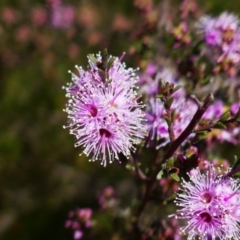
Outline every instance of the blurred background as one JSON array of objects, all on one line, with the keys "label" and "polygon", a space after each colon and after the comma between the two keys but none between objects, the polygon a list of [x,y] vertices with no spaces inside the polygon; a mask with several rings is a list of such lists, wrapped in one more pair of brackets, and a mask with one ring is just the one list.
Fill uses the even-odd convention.
[{"label": "blurred background", "polygon": [[[62,87],[72,79],[67,70],[74,70],[75,64],[87,67],[87,53],[96,53],[107,47],[110,54],[120,56],[124,51],[128,53],[124,60],[129,66],[137,67],[140,57],[139,36],[151,36],[156,28],[161,11],[161,6],[166,6],[177,9],[182,1],[120,0],[74,0],[70,1],[50,0],[0,0],[0,9],[0,134],[0,239],[7,240],[33,240],[54,239],[63,240],[72,239],[72,231],[65,229],[64,224],[71,209],[89,207],[94,210],[99,208],[97,196],[108,185],[114,186],[126,207],[134,191],[134,184],[126,171],[117,162],[104,169],[98,162],[91,163],[83,156],[79,156],[81,149],[74,149],[74,137],[70,136],[68,130],[63,130],[62,126],[66,124],[67,119],[66,114],[62,111],[65,106],[65,93]],[[217,14],[223,11],[239,13],[240,9],[240,1],[208,0],[200,0],[199,8],[207,13]],[[96,234],[97,238],[90,239],[109,239],[114,230],[107,217],[101,217],[101,227]],[[143,10],[150,5],[157,6],[148,14]],[[142,30],[146,25],[148,29],[142,34]]]}]

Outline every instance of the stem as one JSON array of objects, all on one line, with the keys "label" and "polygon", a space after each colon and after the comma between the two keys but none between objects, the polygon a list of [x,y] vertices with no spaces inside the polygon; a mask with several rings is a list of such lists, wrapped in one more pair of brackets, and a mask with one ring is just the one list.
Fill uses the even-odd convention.
[{"label": "stem", "polygon": [[168,116],[171,120],[169,124],[168,130],[170,139],[171,143],[172,142],[175,140],[175,136],[172,123],[173,120],[171,116],[171,110],[170,109],[166,109],[167,113]]}]

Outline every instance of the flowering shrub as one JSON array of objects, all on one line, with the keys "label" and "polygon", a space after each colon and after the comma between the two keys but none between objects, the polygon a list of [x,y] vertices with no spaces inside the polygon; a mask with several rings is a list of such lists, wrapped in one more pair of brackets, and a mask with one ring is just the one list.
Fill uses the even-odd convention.
[{"label": "flowering shrub", "polygon": [[[72,82],[65,87],[68,102],[65,110],[68,115],[69,122],[67,127],[76,138],[76,146],[82,147],[82,152],[89,156],[90,161],[100,160],[104,166],[116,159],[130,171],[135,174],[140,184],[145,185],[142,191],[138,191],[141,197],[137,202],[137,207],[123,210],[113,188],[109,187],[101,194],[100,203],[102,211],[108,211],[113,219],[124,218],[123,211],[128,218],[132,217],[127,226],[123,226],[125,235],[130,239],[181,239],[186,234],[188,239],[240,239],[240,209],[239,180],[233,177],[239,170],[237,157],[234,169],[228,166],[226,170],[221,171],[219,166],[214,167],[209,158],[218,142],[222,143],[226,141],[232,144],[239,144],[239,125],[240,121],[239,94],[234,92],[235,97],[228,97],[221,92],[227,91],[228,86],[221,82],[225,80],[219,73],[236,80],[228,79],[229,85],[234,84],[238,85],[237,80],[239,57],[239,19],[235,15],[225,12],[216,18],[203,16],[191,23],[187,15],[196,11],[196,6],[192,7],[189,12],[182,15],[183,21],[176,27],[172,26],[167,34],[173,39],[172,47],[176,53],[188,49],[188,55],[180,54],[176,60],[172,55],[173,61],[172,66],[168,67],[163,61],[157,61],[159,53],[151,54],[156,57],[145,63],[145,69],[136,70],[126,67],[121,58],[109,56],[106,49],[102,54],[88,54],[88,60],[89,66],[87,70],[77,66],[78,74],[72,73]],[[172,199],[178,207],[175,213],[162,215],[163,220],[159,222],[160,226],[143,216],[149,214],[147,208],[154,192],[166,206]],[[146,19],[153,10],[148,6],[136,1],[136,5],[144,12]],[[165,220],[173,215],[177,219],[188,220],[179,228],[178,223]],[[188,1],[184,1],[179,11],[183,11]],[[221,91],[213,85],[217,80]],[[172,225],[172,231],[168,230],[167,224]],[[220,160],[214,160],[216,165],[221,164]],[[151,149],[151,155],[145,155]],[[154,184],[159,180],[159,185]],[[158,47],[158,41],[154,46]]]},{"label": "flowering shrub", "polygon": [[[240,141],[240,45],[239,2],[218,0],[206,1],[186,0],[178,1],[166,0],[102,1],[26,0],[22,1],[0,1],[0,16],[1,106],[2,114],[0,124],[2,130],[0,142],[0,174],[1,178],[0,203],[0,238],[5,240],[50,239],[85,239],[178,240],[182,239],[227,240],[240,238],[240,207],[239,203]],[[66,130],[61,130],[62,124]]]}]

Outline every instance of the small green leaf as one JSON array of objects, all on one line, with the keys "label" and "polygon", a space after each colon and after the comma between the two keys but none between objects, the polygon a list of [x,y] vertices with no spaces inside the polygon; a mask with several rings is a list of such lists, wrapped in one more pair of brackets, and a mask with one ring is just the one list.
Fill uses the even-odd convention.
[{"label": "small green leaf", "polygon": [[161,94],[159,94],[155,96],[157,97],[155,98],[165,98],[165,96]]},{"label": "small green leaf", "polygon": [[178,175],[179,174],[173,173],[169,176],[172,176],[170,177],[176,181],[180,181],[180,179]]},{"label": "small green leaf", "polygon": [[181,88],[183,87],[180,85],[179,85],[177,86],[173,89],[173,94],[175,92]]},{"label": "small green leaf", "polygon": [[115,57],[111,57],[108,62],[107,67],[109,70],[113,64],[115,60]]},{"label": "small green leaf", "polygon": [[140,167],[141,165],[141,163],[139,162],[135,164],[137,165],[135,166]]},{"label": "small green leaf", "polygon": [[169,117],[165,116],[164,118],[166,121],[169,127],[170,125],[171,127],[171,119]]},{"label": "small green leaf", "polygon": [[160,81],[162,87],[165,87],[166,86],[166,82],[162,79]]},{"label": "small green leaf", "polygon": [[207,136],[208,131],[207,133],[207,131],[203,131],[199,133],[201,134],[198,135],[198,140],[202,140],[206,138]]},{"label": "small green leaf", "polygon": [[170,97],[167,101],[166,104],[167,108],[169,108],[170,109],[174,99],[174,97]]},{"label": "small green leaf", "polygon": [[203,84],[208,84],[210,82],[210,78],[208,77],[206,78],[199,79],[201,80],[199,81]]},{"label": "small green leaf", "polygon": [[240,172],[238,172],[233,175],[236,177],[240,177]]},{"label": "small green leaf", "polygon": [[133,166],[131,164],[127,164],[126,167],[126,169],[131,170],[133,169]]},{"label": "small green leaf", "polygon": [[94,55],[95,54],[89,54],[88,56],[91,61],[95,64],[97,64],[97,60]]},{"label": "small green leaf", "polygon": [[158,179],[156,180],[160,180],[162,177],[164,173],[163,170],[160,170],[159,173],[158,173],[156,178]]},{"label": "small green leaf", "polygon": [[174,163],[174,158],[172,157],[168,159],[167,164],[168,167],[173,167]]},{"label": "small green leaf", "polygon": [[176,114],[175,110],[172,110],[171,113],[171,120],[174,121],[176,115],[175,112]]},{"label": "small green leaf", "polygon": [[228,119],[230,115],[230,111],[225,112],[220,118],[219,121],[223,122],[224,121]]},{"label": "small green leaf", "polygon": [[234,155],[234,164],[232,165],[235,165],[236,164],[238,160],[238,156],[236,155]]},{"label": "small green leaf", "polygon": [[226,129],[226,127],[223,123],[219,122],[217,122],[214,126],[214,128],[219,129]]}]

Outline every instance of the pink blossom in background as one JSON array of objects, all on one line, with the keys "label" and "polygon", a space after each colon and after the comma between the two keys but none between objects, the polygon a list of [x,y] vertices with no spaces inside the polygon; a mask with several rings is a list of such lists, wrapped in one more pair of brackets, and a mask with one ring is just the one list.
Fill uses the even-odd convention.
[{"label": "pink blossom in background", "polygon": [[55,28],[63,28],[63,29],[71,27],[73,25],[75,18],[75,11],[73,7],[69,5],[66,5],[56,4],[52,6],[50,15],[51,23]]},{"label": "pink blossom in background", "polygon": [[18,28],[15,35],[16,41],[23,43],[28,41],[30,38],[31,33],[30,28],[26,25],[27,26],[22,26]]},{"label": "pink blossom in background", "polygon": [[62,0],[46,0],[46,1],[51,7],[55,7],[60,5],[61,3],[62,5]]},{"label": "pink blossom in background", "polygon": [[212,120],[212,119],[216,119],[216,120],[220,118],[220,117],[224,112],[224,105],[222,101],[220,100],[215,101],[212,105],[210,105],[204,114],[202,118]]},{"label": "pink blossom in background", "polygon": [[6,7],[2,9],[1,14],[1,18],[3,21],[4,22],[9,25],[11,25],[15,23],[16,23],[17,19],[17,14],[16,10],[10,7]]},{"label": "pink blossom in background", "polygon": [[41,26],[45,24],[47,20],[47,13],[46,9],[38,7],[39,8],[34,8],[32,11],[31,16],[33,24],[37,26]]},{"label": "pink blossom in background", "polygon": [[240,55],[240,22],[238,17],[232,14],[225,12],[220,15],[221,16],[216,17],[204,16],[199,20],[196,26],[200,33],[202,33],[205,43],[209,50],[211,50],[209,56],[217,66],[215,67],[214,72],[217,73],[222,71],[228,73],[230,77],[236,76],[238,69],[239,71]]},{"label": "pink blossom in background", "polygon": [[116,203],[115,192],[114,188],[110,186],[109,186],[105,188],[101,193],[98,198],[99,204],[100,205],[102,210],[106,210],[105,209],[113,207]]},{"label": "pink blossom in background", "polygon": [[92,215],[92,209],[88,208],[83,208],[81,209],[77,209],[74,211],[70,211],[69,214],[68,218],[65,223],[65,227],[68,228],[70,228],[75,231],[74,232],[73,236],[75,240],[81,239],[84,235],[84,233],[88,228],[92,227],[92,219],[91,221]]},{"label": "pink blossom in background", "polygon": [[[172,83],[176,86],[181,85],[183,84],[181,80],[178,77],[174,69],[168,67],[164,67],[158,70],[156,65],[150,63],[150,64],[147,65],[146,72],[140,75],[139,78],[140,78],[139,85],[140,86],[139,91],[143,94],[150,98],[157,95],[159,92],[159,88],[161,81],[162,80],[166,82]],[[173,94],[176,98],[185,97],[186,93],[183,87],[177,91]]]}]

